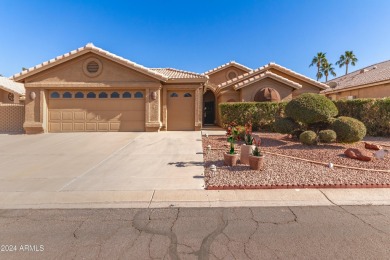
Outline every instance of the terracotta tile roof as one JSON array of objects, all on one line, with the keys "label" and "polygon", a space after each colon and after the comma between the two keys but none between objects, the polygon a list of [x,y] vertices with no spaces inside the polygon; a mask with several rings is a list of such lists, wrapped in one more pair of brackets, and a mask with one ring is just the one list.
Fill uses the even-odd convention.
[{"label": "terracotta tile roof", "polygon": [[6,91],[20,95],[25,95],[25,89],[24,84],[16,82],[12,80],[5,77],[0,77],[0,89],[2,89]]},{"label": "terracotta tile roof", "polygon": [[302,87],[302,85],[300,84],[285,78],[277,74],[273,73],[269,71],[265,71],[264,73],[256,75],[252,77],[242,81],[236,84],[233,88],[236,90],[237,90],[251,84],[261,80],[265,78],[272,78],[276,80],[284,83],[296,89],[298,89]]},{"label": "terracotta tile roof", "polygon": [[298,73],[295,72],[289,69],[275,63],[272,62],[268,64],[263,66],[244,74],[232,79],[218,85],[220,89],[222,89],[230,86],[259,74],[269,69],[275,68],[276,69],[287,74],[294,76],[302,80],[310,83],[322,89],[326,89],[330,87],[325,84],[317,81],[315,81],[315,80]]},{"label": "terracotta tile roof", "polygon": [[170,68],[151,68],[150,70],[157,72],[163,75],[164,75],[170,79],[206,79],[209,77],[204,75],[192,72],[181,70]]},{"label": "terracotta tile roof", "polygon": [[[390,60],[386,61],[371,65],[362,69],[352,72],[348,74],[328,81],[326,84],[328,84],[332,87],[328,89],[323,91],[321,93],[336,92],[341,91],[345,89],[352,88],[364,85],[381,82],[382,81],[390,80]],[[390,84],[389,86],[389,94],[390,92]]]},{"label": "terracotta tile roof", "polygon": [[168,77],[157,72],[124,58],[111,53],[95,46],[91,43],[89,43],[84,46],[72,51],[62,55],[58,56],[55,58],[37,65],[21,72],[12,76],[12,78],[16,80],[20,80],[30,75],[32,75],[47,68],[63,62],[70,59],[74,56],[78,56],[81,54],[86,53],[90,51],[113,60],[117,61],[117,62],[144,73],[156,78],[167,81]]},{"label": "terracotta tile roof", "polygon": [[204,72],[203,75],[209,75],[217,72],[229,66],[234,66],[248,72],[252,70],[252,69],[234,61],[230,61],[230,62],[224,64],[208,71]]}]

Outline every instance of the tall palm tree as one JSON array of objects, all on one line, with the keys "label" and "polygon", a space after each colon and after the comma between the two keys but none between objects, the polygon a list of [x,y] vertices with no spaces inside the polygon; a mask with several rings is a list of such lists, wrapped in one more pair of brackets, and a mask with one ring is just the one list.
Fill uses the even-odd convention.
[{"label": "tall palm tree", "polygon": [[346,69],[345,74],[348,74],[348,65],[351,64],[352,66],[356,66],[355,65],[358,60],[353,52],[354,51],[344,51],[346,52],[342,55],[340,57],[339,61],[336,62],[336,65],[339,65],[340,68],[344,66],[345,64]]},{"label": "tall palm tree", "polygon": [[324,62],[323,62],[320,69],[323,74],[324,74],[326,78],[326,83],[328,80],[328,78],[329,74],[330,74],[335,77],[336,75],[335,71],[334,70],[333,64],[332,63]]},{"label": "tall palm tree", "polygon": [[316,56],[314,56],[310,65],[308,66],[310,67],[316,65],[317,67],[317,71],[316,78],[317,76],[317,81],[319,81],[320,77],[321,79],[323,75],[320,69],[323,62],[327,62],[326,55],[326,53],[320,52],[318,52]]}]

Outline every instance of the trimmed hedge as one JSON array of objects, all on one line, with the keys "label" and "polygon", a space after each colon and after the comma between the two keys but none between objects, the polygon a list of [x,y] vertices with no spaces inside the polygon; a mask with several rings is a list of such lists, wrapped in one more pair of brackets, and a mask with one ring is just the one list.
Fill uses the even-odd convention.
[{"label": "trimmed hedge", "polygon": [[302,133],[301,133],[299,137],[299,140],[304,144],[309,145],[313,145],[317,143],[317,136],[315,132],[311,131],[306,131]]},{"label": "trimmed hedge", "polygon": [[325,143],[331,143],[336,142],[337,138],[337,135],[335,131],[331,130],[322,130],[320,131],[319,131],[318,135],[320,142]]},{"label": "trimmed hedge", "polygon": [[364,123],[367,129],[367,134],[373,136],[390,136],[390,98],[386,98],[382,99],[365,99],[343,100],[334,101],[339,111],[339,116],[346,116],[354,118]]},{"label": "trimmed hedge", "polygon": [[223,103],[219,104],[219,110],[221,123],[223,127],[226,127],[230,122],[234,122],[238,125],[242,125],[243,126],[251,120],[253,129],[254,130],[264,129],[269,130],[273,130],[273,124],[276,118],[283,116],[285,105],[286,107],[286,102],[236,102],[232,103]]},{"label": "trimmed hedge", "polygon": [[338,112],[337,108],[333,102],[324,96],[317,94],[309,93],[305,93],[287,103],[286,110],[286,115],[291,118],[298,122],[306,124],[313,124],[321,122],[326,122],[331,118],[337,116]]},{"label": "trimmed hedge", "polygon": [[[269,130],[274,130],[272,126],[276,118],[282,117],[284,114],[284,109],[287,103],[283,102],[278,103],[274,102],[239,102],[237,103],[221,103],[219,106],[220,117],[222,126],[226,126],[230,122],[234,121],[239,125],[244,125],[250,120],[252,121],[254,130],[262,129]],[[355,118],[364,123],[367,129],[367,134],[373,136],[390,136],[390,98],[383,99],[365,99],[343,100],[334,101],[339,111],[339,116],[345,116]]]},{"label": "trimmed hedge", "polygon": [[361,141],[366,135],[366,128],[364,124],[360,121],[356,119],[350,117],[346,117],[342,116],[343,117],[339,117],[332,123],[332,127],[335,132],[336,132],[337,136],[337,140],[340,142],[347,143],[351,143]]}]

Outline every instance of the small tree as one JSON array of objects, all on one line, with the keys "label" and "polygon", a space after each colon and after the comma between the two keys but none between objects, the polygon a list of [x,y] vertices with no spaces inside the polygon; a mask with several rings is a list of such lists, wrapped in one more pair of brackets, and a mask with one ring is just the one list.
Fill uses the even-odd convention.
[{"label": "small tree", "polygon": [[310,65],[308,66],[310,67],[315,65],[317,67],[317,71],[316,78],[317,76],[317,81],[322,78],[323,75],[320,69],[322,64],[325,62],[327,62],[326,55],[326,53],[320,52],[318,52],[316,56],[314,56]]},{"label": "small tree", "polygon": [[354,51],[345,51],[345,54],[341,55],[339,59],[336,63],[337,66],[338,64],[340,68],[344,66],[346,67],[345,75],[348,74],[348,65],[350,64],[353,66],[355,66],[358,60],[353,52]]},{"label": "small tree", "polygon": [[320,69],[323,74],[324,74],[326,79],[325,81],[328,81],[328,78],[329,74],[330,74],[335,77],[336,75],[335,71],[334,70],[333,64],[326,61],[327,62],[323,62]]}]

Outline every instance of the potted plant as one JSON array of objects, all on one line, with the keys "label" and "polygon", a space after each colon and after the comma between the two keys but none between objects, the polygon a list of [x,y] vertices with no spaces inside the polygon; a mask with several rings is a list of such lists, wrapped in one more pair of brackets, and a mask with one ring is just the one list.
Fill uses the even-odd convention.
[{"label": "potted plant", "polygon": [[241,146],[240,161],[241,164],[249,164],[249,156],[255,148],[255,145],[253,145],[254,139],[252,135],[252,125],[250,122],[245,125],[245,132],[244,141],[245,143]]},{"label": "potted plant", "polygon": [[229,152],[225,153],[224,154],[224,164],[228,166],[235,166],[237,163],[238,158],[238,154],[235,151],[234,145],[238,135],[238,131],[235,127],[235,124],[230,124],[228,127],[226,135],[227,135],[227,140],[230,144],[230,148]]},{"label": "potted plant", "polygon": [[255,142],[256,144],[255,148],[252,153],[249,157],[249,161],[250,169],[255,170],[261,170],[263,167],[263,162],[264,156],[261,152],[260,147],[261,141],[259,138],[258,142]]}]

